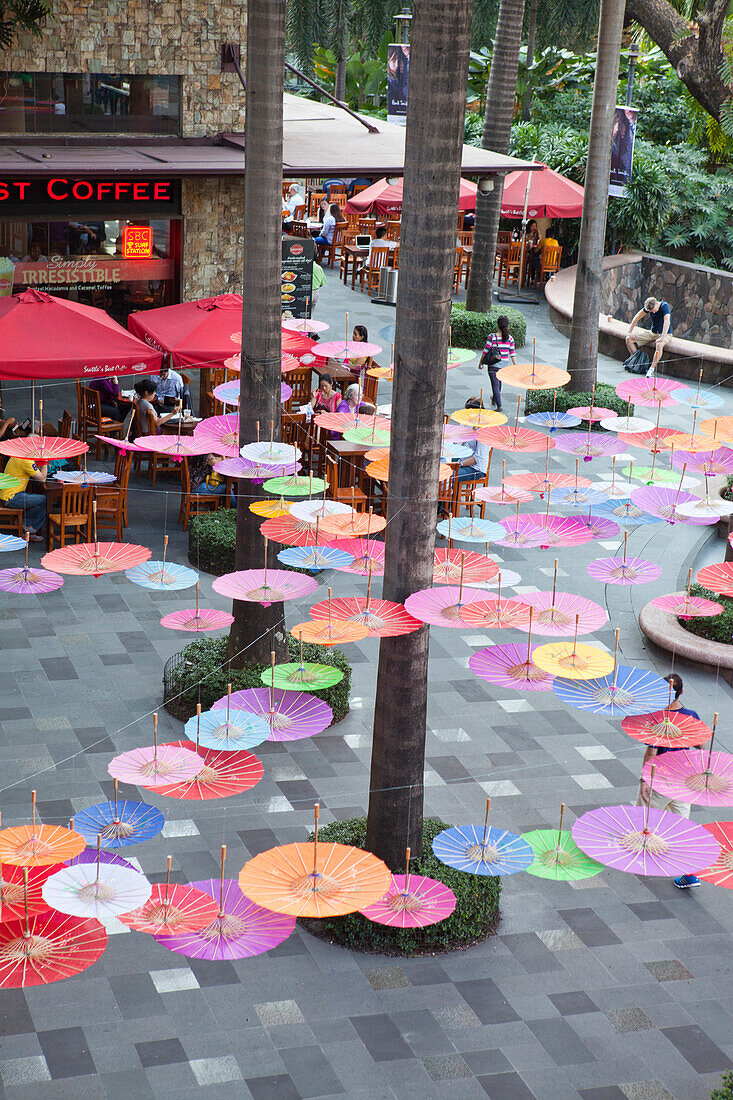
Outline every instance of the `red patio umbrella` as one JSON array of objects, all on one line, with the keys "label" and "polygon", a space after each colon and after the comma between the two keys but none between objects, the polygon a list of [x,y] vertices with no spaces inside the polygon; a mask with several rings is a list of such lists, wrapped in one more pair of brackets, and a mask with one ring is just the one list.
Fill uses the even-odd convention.
[{"label": "red patio umbrella", "polygon": [[132,373],[154,373],[159,370],[162,358],[159,350],[147,346],[116,322],[103,310],[34,290],[29,290],[0,299],[0,346],[3,350],[0,365],[0,380],[21,379],[85,378]]},{"label": "red patio umbrella", "polygon": [[[368,213],[375,212],[380,214],[399,213],[402,207],[403,195],[403,180],[399,179],[394,184],[390,184],[387,179],[383,178],[354,197],[346,204],[346,213]],[[474,210],[476,201],[476,184],[461,178],[460,185],[459,210]]]},{"label": "red patio umbrella", "polygon": [[[237,294],[223,294],[215,297],[201,299],[151,310],[135,312],[129,316],[128,325],[130,331],[153,347],[171,355],[172,366],[182,368],[221,367],[234,351],[233,334],[241,335],[242,297]],[[314,342],[299,334],[283,335],[283,350],[301,354],[312,349]]]},{"label": "red patio umbrella", "polygon": [[563,218],[580,217],[582,213],[584,191],[583,187],[552,170],[545,164],[536,169],[520,171],[508,174],[505,179],[501,209],[501,216],[509,218],[521,218],[524,214],[527,186],[529,178],[529,191],[527,207],[527,215],[531,218]]}]

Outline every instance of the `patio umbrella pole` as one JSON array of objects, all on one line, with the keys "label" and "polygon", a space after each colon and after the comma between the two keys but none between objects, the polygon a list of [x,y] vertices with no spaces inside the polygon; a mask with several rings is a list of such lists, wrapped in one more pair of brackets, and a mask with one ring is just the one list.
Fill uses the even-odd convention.
[{"label": "patio umbrella pole", "polygon": [[[536,296],[522,293],[522,279],[524,264],[526,244],[526,231],[530,189],[533,172],[528,170],[522,219],[522,239],[520,255],[520,264],[516,291],[513,295],[509,293],[509,288],[505,286],[503,294],[500,286],[497,292],[498,301],[511,301],[532,304],[539,302],[539,288]],[[533,155],[532,164],[537,160]]]},{"label": "patio umbrella pole", "polygon": [[31,381],[31,435],[35,435],[35,381],[33,378]]}]

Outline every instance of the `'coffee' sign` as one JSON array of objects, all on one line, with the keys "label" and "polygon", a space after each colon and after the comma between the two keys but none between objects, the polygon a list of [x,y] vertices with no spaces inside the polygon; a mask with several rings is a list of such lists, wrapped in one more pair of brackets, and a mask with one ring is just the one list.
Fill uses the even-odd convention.
[{"label": "'coffee' sign", "polygon": [[59,212],[63,209],[92,212],[104,208],[111,211],[126,207],[158,211],[177,212],[180,208],[180,181],[148,178],[124,178],[104,179],[55,176],[44,179],[0,179],[0,213],[24,210]]}]

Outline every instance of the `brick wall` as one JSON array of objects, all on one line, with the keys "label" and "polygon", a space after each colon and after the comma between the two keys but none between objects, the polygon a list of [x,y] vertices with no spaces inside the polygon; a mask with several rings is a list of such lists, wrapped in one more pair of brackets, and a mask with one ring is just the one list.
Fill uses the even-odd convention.
[{"label": "brick wall", "polygon": [[244,124],[244,92],[235,73],[220,74],[220,44],[241,42],[243,55],[246,35],[245,4],[222,4],[204,0],[92,0],[54,0],[52,14],[46,18],[40,38],[21,34],[13,50],[3,51],[1,66],[6,71],[79,73],[89,72],[122,75],[177,75],[183,77],[182,134],[187,137],[201,137],[223,131],[242,131]]},{"label": "brick wall", "polygon": [[182,196],[182,210],[185,221],[182,290],[182,300],[211,296],[228,292],[241,293],[243,273],[244,180],[242,176],[217,178],[191,177],[183,181]]}]

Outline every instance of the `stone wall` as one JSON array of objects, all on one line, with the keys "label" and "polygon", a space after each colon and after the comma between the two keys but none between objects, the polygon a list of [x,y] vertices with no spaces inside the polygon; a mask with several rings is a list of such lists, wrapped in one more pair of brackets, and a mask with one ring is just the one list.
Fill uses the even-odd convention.
[{"label": "stone wall", "polygon": [[639,254],[630,262],[608,267],[603,273],[601,285],[601,312],[629,322],[649,295],[668,301],[672,309],[672,331],[679,338],[722,347],[730,347],[733,334],[733,275],[721,270],[703,267],[650,254]]},{"label": "stone wall", "polygon": [[3,52],[2,67],[5,71],[79,73],[107,73],[119,75],[175,75],[183,77],[182,134],[186,137],[201,137],[223,131],[242,131],[244,126],[244,92],[235,73],[220,73],[220,47],[222,43],[241,43],[243,56],[246,37],[245,4],[221,4],[208,0],[99,0],[82,4],[75,0],[54,0],[52,14],[45,19],[40,38],[22,33],[13,49]]},{"label": "stone wall", "polygon": [[[241,293],[243,277],[244,176],[238,177],[189,177],[182,182],[182,210],[185,225],[181,301],[211,296],[227,292]],[[222,257],[232,261],[232,266],[222,267]]]}]

